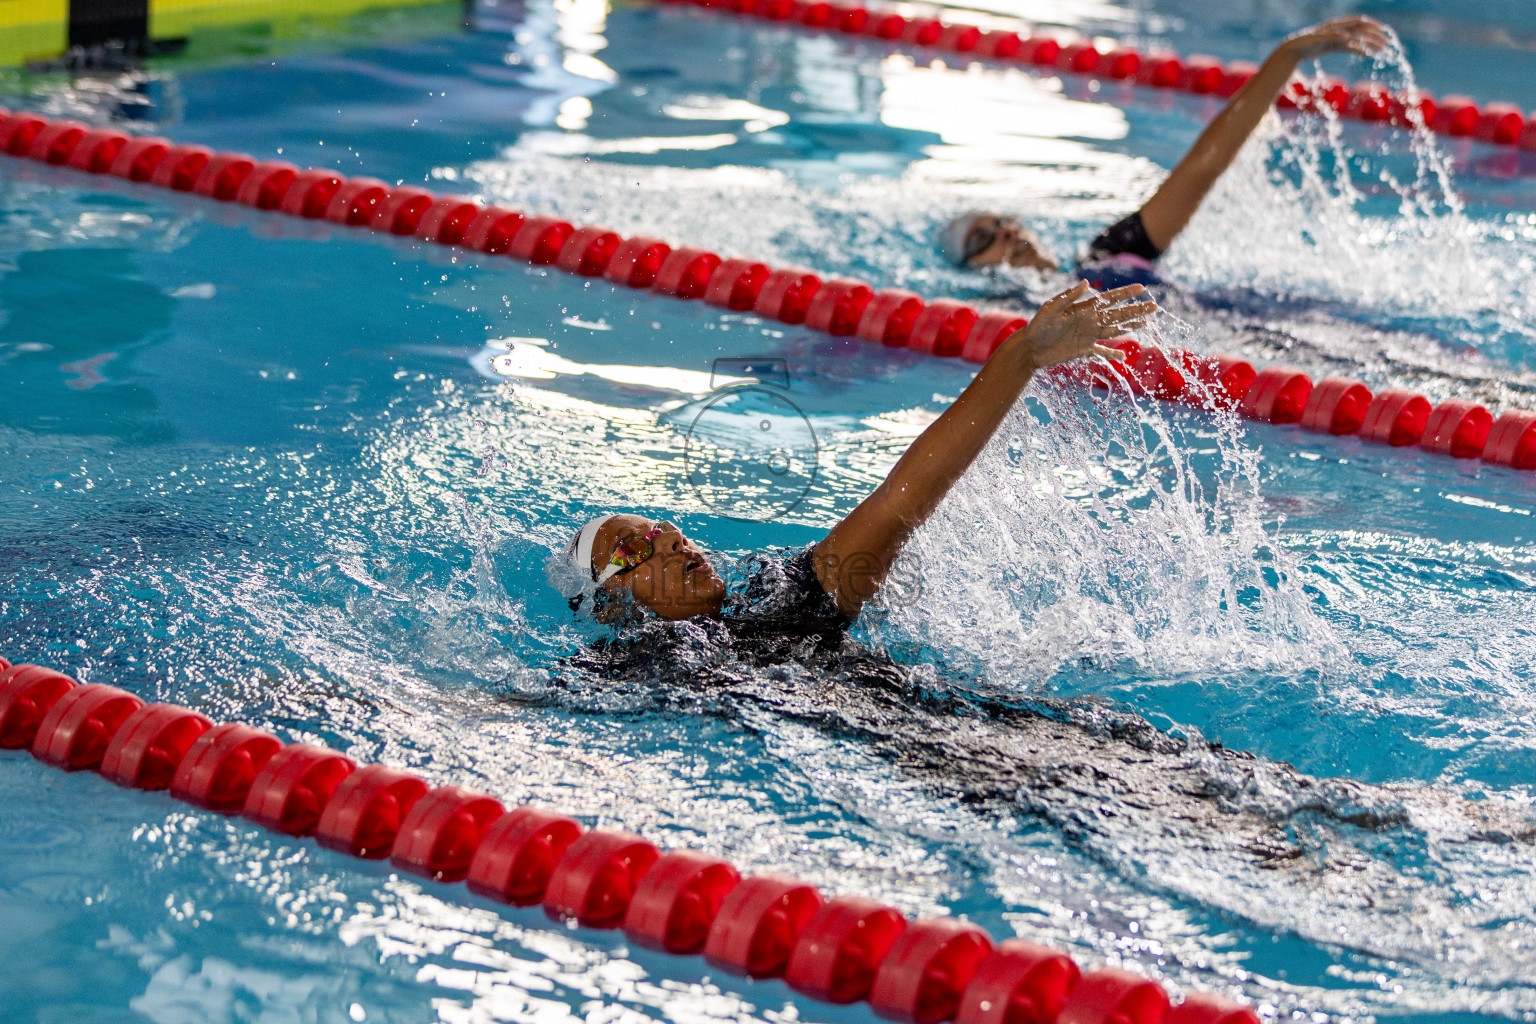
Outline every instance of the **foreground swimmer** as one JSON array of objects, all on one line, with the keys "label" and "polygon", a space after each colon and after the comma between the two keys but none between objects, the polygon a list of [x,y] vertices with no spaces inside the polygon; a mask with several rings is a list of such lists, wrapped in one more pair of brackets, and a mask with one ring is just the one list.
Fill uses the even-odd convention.
[{"label": "foreground swimmer", "polygon": [[[1104,281],[1155,280],[1150,267],[1182,232],[1216,181],[1223,174],[1303,61],[1346,50],[1368,56],[1382,52],[1390,43],[1385,27],[1367,16],[1335,18],[1294,34],[1281,43],[1244,87],[1234,95],[1150,199],[1140,209],[1105,230],[1091,242],[1084,263],[1087,276]],[[952,220],[940,233],[939,245],[950,262],[970,268],[1005,265],[1055,271],[1059,263],[1037,236],[1016,217],[987,211],[970,211]],[[1089,266],[1105,265],[1106,274],[1090,271]]]},{"label": "foreground swimmer", "polygon": [[[1097,344],[1142,326],[1157,307],[1149,301],[1121,305],[1144,289],[1134,284],[1098,295],[1084,281],[1047,302],[1026,327],[1006,339],[956,401],[918,436],[881,485],[820,541],[787,561],[773,600],[765,603],[747,595],[757,622],[774,622],[784,632],[822,633],[849,624],[881,586],[907,539],[930,515],[981,452],[1037,370],[1093,354],[1116,360],[1123,355]],[[579,573],[590,574],[591,584],[572,596],[577,605],[591,595],[595,617],[609,623],[642,617],[644,608],[664,619],[718,618],[726,611],[726,585],[701,551],[672,524],[621,513],[590,521],[569,544],[566,554]]]}]

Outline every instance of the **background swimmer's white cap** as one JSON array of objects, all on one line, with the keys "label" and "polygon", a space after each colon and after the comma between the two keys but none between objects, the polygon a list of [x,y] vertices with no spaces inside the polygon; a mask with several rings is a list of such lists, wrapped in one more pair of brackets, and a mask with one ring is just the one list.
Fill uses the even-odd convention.
[{"label": "background swimmer's white cap", "polygon": [[955,217],[940,229],[937,240],[939,248],[947,259],[957,266],[964,266],[966,262],[965,253],[965,240],[971,226],[978,217],[986,216],[987,210],[971,209]]}]

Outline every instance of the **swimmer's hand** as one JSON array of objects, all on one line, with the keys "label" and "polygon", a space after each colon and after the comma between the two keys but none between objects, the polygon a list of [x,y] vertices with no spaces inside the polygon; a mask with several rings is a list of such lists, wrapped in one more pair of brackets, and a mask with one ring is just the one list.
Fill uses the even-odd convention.
[{"label": "swimmer's hand", "polygon": [[1093,354],[1115,361],[1124,360],[1124,352],[1097,344],[1143,326],[1158,307],[1154,302],[1146,301],[1124,305],[1119,304],[1145,291],[1141,284],[1131,284],[1102,293],[1094,292],[1085,280],[1047,301],[1029,324],[1009,338],[1004,344],[1017,346],[1029,372]]},{"label": "swimmer's hand", "polygon": [[1349,16],[1331,19],[1298,32],[1289,37],[1277,47],[1276,54],[1283,54],[1298,63],[1332,53],[1348,51],[1364,56],[1375,56],[1390,47],[1389,30],[1381,23],[1367,16]]}]

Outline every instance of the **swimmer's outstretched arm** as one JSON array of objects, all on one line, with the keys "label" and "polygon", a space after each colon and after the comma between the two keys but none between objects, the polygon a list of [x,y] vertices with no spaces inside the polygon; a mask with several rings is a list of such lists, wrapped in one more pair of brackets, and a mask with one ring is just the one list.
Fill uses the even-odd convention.
[{"label": "swimmer's outstretched arm", "polygon": [[922,524],[981,452],[1037,370],[1094,353],[1118,362],[1124,354],[1097,344],[1143,325],[1157,307],[1151,302],[1117,305],[1143,292],[1142,285],[1131,285],[1097,294],[1084,282],[1046,302],[1027,326],[1006,339],[956,401],[919,435],[888,475],[885,481],[815,547],[814,562],[819,582],[851,618],[878,589],[909,535]]},{"label": "swimmer's outstretched arm", "polygon": [[1303,61],[1346,50],[1365,55],[1376,54],[1389,46],[1386,28],[1365,15],[1333,19],[1291,35],[1272,52],[1251,80],[1235,94],[1141,210],[1141,219],[1149,241],[1160,251],[1165,251],[1187,224],[1217,179],[1222,175]]}]

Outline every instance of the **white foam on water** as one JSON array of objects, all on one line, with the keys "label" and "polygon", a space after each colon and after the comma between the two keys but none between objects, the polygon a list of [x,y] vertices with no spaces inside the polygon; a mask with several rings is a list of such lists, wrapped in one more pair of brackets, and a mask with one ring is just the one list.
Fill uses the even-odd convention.
[{"label": "white foam on water", "polygon": [[1266,526],[1258,458],[1231,414],[1212,414],[1209,420],[1172,418],[1149,399],[1134,399],[1123,388],[1085,400],[1081,385],[1041,375],[1028,391],[1028,410],[1016,408],[984,453],[904,551],[900,575],[923,580],[915,601],[887,600],[884,610],[899,636],[981,667],[995,685],[1037,691],[1059,670],[1081,665],[1156,678],[1242,669],[1324,668],[1341,657],[1341,644],[1299,589],[1290,557]]}]

